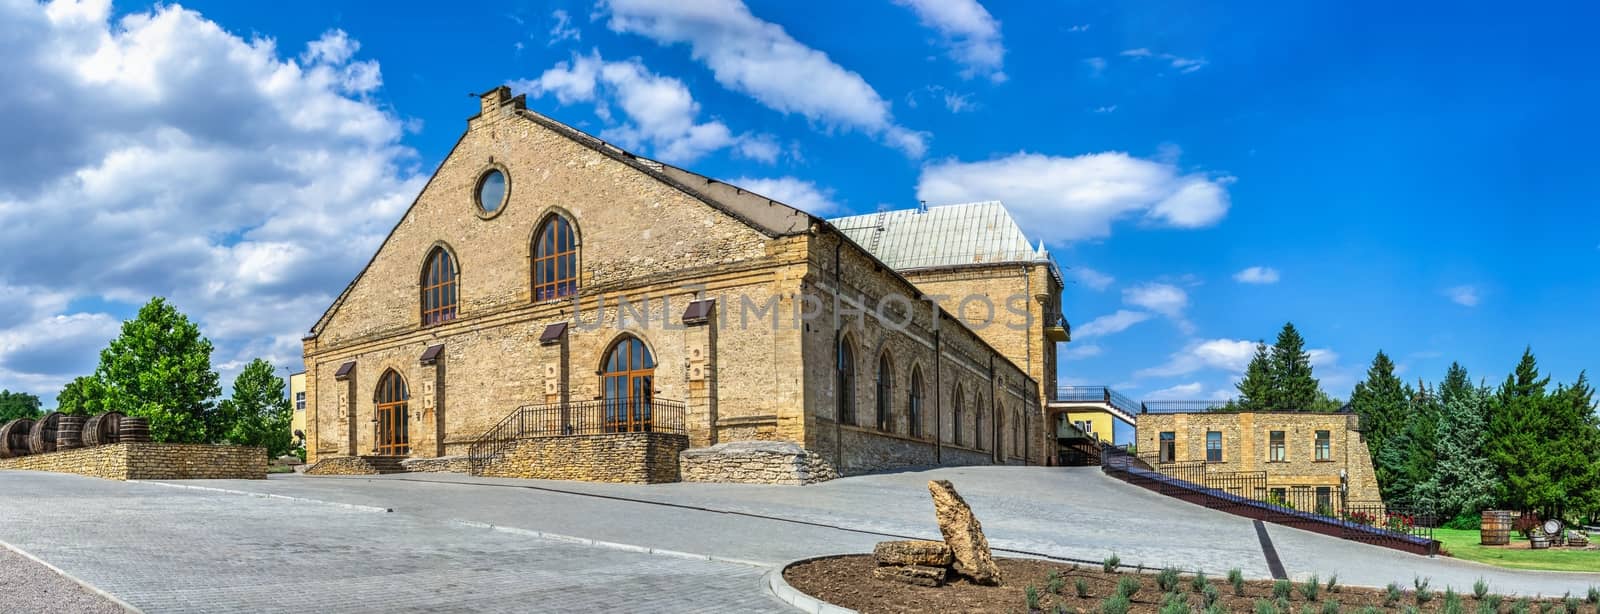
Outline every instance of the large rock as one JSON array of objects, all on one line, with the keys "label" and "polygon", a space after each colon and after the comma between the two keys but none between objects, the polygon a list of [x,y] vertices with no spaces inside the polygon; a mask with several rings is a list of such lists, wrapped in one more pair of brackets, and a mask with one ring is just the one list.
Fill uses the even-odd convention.
[{"label": "large rock", "polygon": [[948,567],[954,561],[950,548],[945,542],[924,540],[881,541],[875,546],[874,555],[877,565]]},{"label": "large rock", "polygon": [[940,529],[952,553],[954,570],[978,584],[997,585],[1001,584],[1001,573],[993,558],[981,525],[972,512],[970,507],[947,480],[929,481],[929,487]]},{"label": "large rock", "polygon": [[899,582],[921,586],[935,587],[943,583],[947,573],[945,567],[913,566],[882,566],[874,569],[874,577],[879,579]]}]

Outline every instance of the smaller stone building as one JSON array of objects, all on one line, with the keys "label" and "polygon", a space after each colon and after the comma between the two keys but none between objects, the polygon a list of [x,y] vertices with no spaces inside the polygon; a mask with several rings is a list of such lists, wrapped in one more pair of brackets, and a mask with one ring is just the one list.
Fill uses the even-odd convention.
[{"label": "smaller stone building", "polygon": [[[1286,503],[1303,510],[1335,511],[1358,505],[1382,505],[1369,450],[1361,432],[1359,417],[1353,414],[1288,411],[1258,412],[1201,412],[1139,414],[1136,439],[1139,457],[1166,474],[1194,481],[1197,475],[1213,483],[1206,484],[1259,500]],[[1264,471],[1264,482],[1253,478]]]}]

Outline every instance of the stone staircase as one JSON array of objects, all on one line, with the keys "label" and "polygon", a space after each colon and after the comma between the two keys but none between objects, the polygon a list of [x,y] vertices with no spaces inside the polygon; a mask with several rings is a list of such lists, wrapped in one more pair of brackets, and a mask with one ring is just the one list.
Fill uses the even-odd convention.
[{"label": "stone staircase", "polygon": [[377,475],[409,472],[402,462],[407,456],[365,455],[363,456],[337,456],[320,459],[316,464],[306,469],[305,474],[310,475]]},{"label": "stone staircase", "polygon": [[404,473],[408,471],[402,464],[402,461],[409,457],[401,456],[366,455],[361,457],[364,460],[379,474],[383,474]]}]

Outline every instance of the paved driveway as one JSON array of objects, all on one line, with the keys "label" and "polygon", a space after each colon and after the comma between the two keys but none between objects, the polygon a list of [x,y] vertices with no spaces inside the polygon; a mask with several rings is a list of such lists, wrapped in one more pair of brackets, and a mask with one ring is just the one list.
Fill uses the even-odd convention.
[{"label": "paved driveway", "polygon": [[775,611],[788,607],[760,590],[762,568],[597,548],[438,521],[411,514],[354,509],[329,505],[34,472],[0,472],[0,538],[148,612],[478,612],[597,611],[730,612]]}]

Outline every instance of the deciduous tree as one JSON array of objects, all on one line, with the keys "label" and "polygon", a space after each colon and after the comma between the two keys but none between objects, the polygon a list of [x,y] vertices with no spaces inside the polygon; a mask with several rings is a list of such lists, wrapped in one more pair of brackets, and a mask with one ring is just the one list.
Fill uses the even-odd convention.
[{"label": "deciduous tree", "polygon": [[218,419],[216,428],[221,440],[236,444],[266,447],[271,459],[287,454],[292,446],[291,424],[293,408],[285,393],[285,382],[275,374],[272,365],[259,357],[247,365],[235,380],[231,398],[222,401],[215,413]]},{"label": "deciduous tree", "polygon": [[22,418],[39,418],[41,402],[36,395],[22,392],[12,392],[8,390],[0,390],[0,424]]},{"label": "deciduous tree", "polygon": [[213,346],[190,320],[162,298],[156,297],[141,308],[136,317],[123,323],[120,335],[102,352],[96,376],[106,384],[108,404],[130,415],[150,418],[152,440],[166,442],[208,442],[208,414],[213,411],[212,399],[220,394],[219,379],[210,362]]}]

